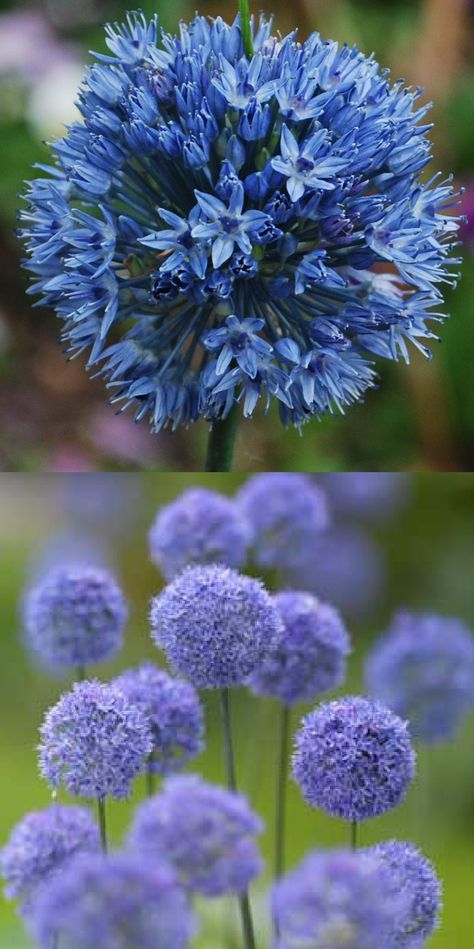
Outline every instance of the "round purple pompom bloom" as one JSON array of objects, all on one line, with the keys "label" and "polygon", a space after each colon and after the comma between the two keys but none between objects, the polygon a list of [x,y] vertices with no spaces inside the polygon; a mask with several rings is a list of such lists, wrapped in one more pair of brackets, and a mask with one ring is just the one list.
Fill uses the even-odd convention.
[{"label": "round purple pompom bloom", "polygon": [[390,874],[380,861],[361,852],[354,853],[344,851],[316,852],[306,857],[304,861],[274,887],[272,904],[279,935],[274,944],[274,949],[354,949],[392,949],[391,932],[405,906],[404,900],[397,891]]},{"label": "round purple pompom bloom", "polygon": [[95,946],[106,949],[186,949],[195,930],[195,921],[185,893],[179,885],[171,868],[164,863],[150,862],[135,854],[115,854],[110,856],[98,855],[75,858],[63,873],[44,889],[36,907],[32,927],[41,949],[49,949],[55,945],[72,949],[88,949]]},{"label": "round purple pompom bloom", "polygon": [[198,696],[191,683],[171,677],[163,670],[150,663],[144,663],[139,668],[128,670],[116,678],[112,684],[123,693],[130,702],[136,705],[147,718],[151,727],[154,745],[147,764],[148,769],[154,773],[167,774],[178,770],[203,750],[204,744],[204,712]]},{"label": "round purple pompom bloom", "polygon": [[261,661],[279,631],[281,623],[272,599],[259,580],[240,574],[232,569],[217,565],[188,567],[152,602],[151,619],[155,642],[166,651],[170,663],[177,672],[186,676],[198,687],[220,688],[243,683]]},{"label": "round purple pompom bloom", "polygon": [[184,492],[174,501],[159,511],[150,531],[149,538],[151,556],[168,581],[185,567],[194,564],[219,563],[240,569],[245,563],[250,536],[250,528],[234,502],[217,492],[208,489],[194,488]]},{"label": "round purple pompom bloom", "polygon": [[453,738],[464,716],[474,705],[474,639],[467,627],[460,620],[427,614],[400,613],[396,616],[389,632],[379,639],[367,659],[365,672],[368,691],[409,721],[412,736],[431,743]]},{"label": "round purple pompom bloom", "polygon": [[26,815],[14,828],[8,841],[0,853],[0,870],[5,882],[5,897],[20,900],[22,912],[28,914],[39,887],[54,874],[63,869],[66,862],[79,852],[94,852],[100,850],[100,838],[98,828],[88,810],[83,807],[54,804],[44,810],[32,812]]},{"label": "round purple pompom bloom", "polygon": [[256,564],[263,569],[274,568],[284,573],[299,568],[305,561],[318,533],[327,527],[329,519],[325,495],[310,476],[298,473],[261,473],[249,479],[238,494],[237,501],[252,527],[253,535],[253,551]]},{"label": "round purple pompom bloom", "polygon": [[438,924],[441,905],[441,885],[434,868],[430,861],[411,843],[391,840],[366,849],[366,853],[375,857],[388,869],[393,878],[395,886],[406,901],[406,911],[397,922],[394,932],[394,946],[404,949],[421,949]]},{"label": "round purple pompom bloom", "polygon": [[327,492],[334,510],[344,515],[349,514],[359,518],[382,519],[389,517],[402,509],[409,500],[410,492],[410,475],[402,472],[331,472],[320,476],[323,485]]},{"label": "round purple pompom bloom", "polygon": [[338,612],[331,606],[320,601],[310,594],[292,591],[283,591],[273,597],[283,624],[279,635],[249,680],[252,690],[258,694],[272,695],[289,706],[299,701],[308,700],[341,684],[345,673],[345,660],[350,650],[349,636]]},{"label": "round purple pompom bloom", "polygon": [[144,802],[137,808],[129,837],[130,847],[154,859],[168,859],[173,866],[181,883],[188,889],[212,897],[228,892],[244,892],[251,880],[262,871],[262,862],[254,837],[263,830],[262,822],[252,811],[245,797],[237,793],[205,782],[197,775],[185,775],[167,779],[160,794]]},{"label": "round purple pompom bloom", "polygon": [[357,527],[340,527],[336,524],[333,528],[316,537],[307,550],[307,557],[298,569],[287,574],[288,582],[296,588],[311,592],[332,604],[352,618],[367,616],[378,602],[384,587],[385,573],[385,554],[372,538]]},{"label": "round purple pompom bloom", "polygon": [[304,718],[300,729],[296,736],[296,748],[293,758],[293,774],[307,803],[332,815],[356,822],[380,815],[400,803],[415,772],[415,754],[409,738],[406,723],[382,705],[360,697],[344,697],[321,706]]},{"label": "round purple pompom bloom", "polygon": [[27,645],[44,665],[57,669],[88,665],[111,657],[120,649],[123,639],[123,631],[128,612],[123,594],[113,577],[107,571],[78,564],[54,569],[39,582],[28,594],[25,602],[24,617]]},{"label": "round purple pompom bloom", "polygon": [[40,772],[53,787],[65,786],[71,794],[87,798],[124,797],[128,795],[132,781],[142,768],[146,757],[153,750],[153,740],[150,726],[144,714],[118,690],[109,685],[94,680],[75,684],[70,692],[63,694],[57,703],[47,713],[41,729],[41,743],[39,747]]}]

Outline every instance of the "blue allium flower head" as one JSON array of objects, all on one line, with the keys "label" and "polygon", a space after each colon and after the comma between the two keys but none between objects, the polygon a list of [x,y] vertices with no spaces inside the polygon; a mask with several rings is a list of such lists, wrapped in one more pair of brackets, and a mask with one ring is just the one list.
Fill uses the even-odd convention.
[{"label": "blue allium flower head", "polygon": [[329,496],[332,507],[343,515],[349,514],[362,519],[384,519],[398,512],[404,508],[409,500],[411,479],[410,474],[399,472],[331,472],[320,476],[321,481]]},{"label": "blue allium flower head", "polygon": [[296,747],[293,758],[293,774],[307,803],[332,815],[356,822],[382,814],[400,803],[415,772],[415,755],[408,734],[406,723],[384,706],[361,697],[344,697],[323,705],[305,717],[296,738]]},{"label": "blue allium flower head", "polygon": [[399,917],[394,932],[393,945],[402,949],[421,949],[438,924],[441,905],[441,885],[434,868],[430,861],[411,843],[391,840],[367,849],[366,853],[378,859],[392,874],[395,887],[406,900],[406,912]]},{"label": "blue allium flower head", "polygon": [[308,855],[300,865],[275,885],[272,896],[273,914],[278,927],[279,935],[274,944],[274,949],[299,949],[304,946],[326,949],[392,949],[394,945],[391,936],[394,925],[405,909],[405,900],[397,890],[389,872],[379,860],[360,851],[355,853],[343,851],[316,852]]},{"label": "blue allium flower head", "polygon": [[299,701],[314,699],[318,695],[340,685],[344,678],[346,657],[350,650],[349,636],[338,612],[331,606],[320,601],[310,594],[292,591],[282,591],[275,596],[275,602],[283,624],[280,634],[248,681],[254,693],[273,695],[289,706]]},{"label": "blue allium flower head", "polygon": [[386,572],[385,566],[384,551],[370,536],[358,527],[335,524],[332,528],[315,538],[313,543],[307,549],[306,559],[297,570],[288,571],[287,580],[296,588],[311,592],[335,605],[346,615],[352,617],[366,617],[379,601],[383,592]]},{"label": "blue allium flower head", "polygon": [[52,569],[27,595],[24,606],[24,619],[27,644],[44,665],[53,669],[61,669],[94,663],[111,657],[121,648],[123,637],[123,630],[128,613],[123,594],[116,582],[107,571],[78,564]]},{"label": "blue allium flower head", "polygon": [[397,614],[389,632],[380,638],[366,660],[366,682],[369,693],[384,702],[409,721],[412,734],[421,740],[432,743],[453,738],[465,715],[474,706],[474,638],[464,623],[456,619],[427,614],[414,614],[405,612]]},{"label": "blue allium flower head", "polygon": [[115,854],[108,856],[100,855],[76,857],[60,876],[43,889],[36,907],[32,927],[40,949],[48,949],[57,944],[73,949],[98,946],[102,949],[186,949],[197,927],[184,890],[179,885],[171,868],[157,861],[149,862],[134,854]]},{"label": "blue allium flower head", "polygon": [[164,649],[173,668],[190,679],[196,687],[219,688],[242,684],[261,661],[282,626],[274,602],[260,581],[219,565],[187,567],[152,603],[151,618],[154,639],[157,645]]},{"label": "blue allium flower head", "polygon": [[149,417],[153,429],[226,416],[236,399],[242,403],[244,416],[252,414],[258,402],[277,401],[283,422],[299,426],[307,419],[360,400],[374,381],[372,358],[407,359],[409,342],[428,355],[425,339],[435,338],[429,325],[441,320],[442,287],[456,283],[448,254],[456,243],[458,220],[448,212],[457,203],[450,181],[421,179],[431,154],[424,118],[428,108],[417,103],[421,91],[390,83],[387,72],[357,49],[324,40],[315,32],[302,44],[293,32],[281,40],[263,15],[253,29],[253,56],[245,54],[238,17],[232,24],[197,16],[174,36],[158,32],[157,21],[134,12],[124,23],[106,26],[107,54],[97,54],[78,95],[81,118],[52,147],[52,166],[30,184],[20,234],[26,245],[33,292],[57,311],[67,352],[88,354],[88,367],[107,378],[113,401],[135,406],[135,418]]},{"label": "blue allium flower head", "polygon": [[187,889],[212,897],[231,891],[244,892],[251,880],[261,872],[262,864],[255,838],[262,830],[262,822],[252,811],[243,795],[206,783],[196,775],[168,778],[161,793],[138,806],[129,837],[130,846],[153,859],[168,859],[174,867],[179,880]]},{"label": "blue allium flower head", "polygon": [[310,477],[304,474],[271,472],[254,475],[248,480],[239,493],[237,501],[252,527],[254,556],[257,565],[264,569],[275,568],[284,573],[298,570],[306,561],[317,534],[326,528],[329,520],[325,495]]},{"label": "blue allium flower head", "polygon": [[53,787],[65,786],[71,794],[87,798],[124,797],[128,795],[132,781],[142,768],[145,758],[153,749],[153,738],[148,720],[140,709],[112,686],[94,680],[75,684],[70,692],[63,694],[57,703],[47,713],[41,729],[41,742],[39,748],[40,772]]},{"label": "blue allium flower head", "polygon": [[217,492],[201,488],[193,488],[186,491],[170,504],[160,509],[150,531],[149,540],[152,559],[162,571],[166,578],[170,579],[188,565],[199,563],[221,563],[236,568],[242,567],[246,559],[250,529],[235,503]]},{"label": "blue allium flower head", "polygon": [[5,881],[5,895],[9,898],[20,900],[22,912],[29,914],[39,888],[53,875],[60,871],[73,856],[82,852],[95,852],[100,850],[99,830],[88,810],[82,807],[53,804],[48,809],[29,813],[15,826],[8,841],[0,853],[0,871]]},{"label": "blue allium flower head", "polygon": [[153,751],[148,761],[148,768],[155,773],[167,774],[178,770],[203,750],[204,744],[204,713],[198,696],[191,683],[171,677],[163,670],[150,663],[144,663],[139,668],[128,670],[113,680],[113,686],[120,690],[130,702],[136,705],[147,718],[151,726],[154,744]]}]

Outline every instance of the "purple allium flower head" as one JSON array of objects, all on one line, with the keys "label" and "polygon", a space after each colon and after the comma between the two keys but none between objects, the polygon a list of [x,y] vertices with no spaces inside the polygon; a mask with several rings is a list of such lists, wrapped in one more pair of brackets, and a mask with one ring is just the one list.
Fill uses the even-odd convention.
[{"label": "purple allium flower head", "polygon": [[344,697],[323,705],[305,717],[296,738],[296,748],[293,758],[293,774],[307,803],[332,815],[356,822],[380,815],[400,803],[415,772],[415,754],[409,738],[406,723],[383,705],[361,697]]},{"label": "purple allium flower head", "polygon": [[176,870],[178,879],[189,889],[212,897],[231,891],[243,892],[251,880],[261,872],[262,864],[255,838],[262,830],[262,822],[252,811],[245,797],[237,793],[205,782],[196,775],[187,775],[167,779],[161,793],[138,806],[129,837],[130,846],[150,857],[169,860]]},{"label": "purple allium flower head", "polygon": [[24,619],[27,641],[32,651],[47,666],[58,669],[91,664],[111,657],[121,648],[128,610],[122,592],[114,579],[107,571],[78,564],[54,569],[41,580],[27,595],[24,608]]},{"label": "purple allium flower head", "polygon": [[459,259],[451,256],[458,230],[452,182],[422,176],[431,154],[424,120],[428,106],[418,102],[421,91],[390,83],[386,70],[355,48],[311,35],[302,43],[295,34],[272,36],[272,24],[263,15],[252,23],[252,51],[245,46],[238,16],[232,23],[197,16],[174,36],[159,31],[157,18],[131,12],[124,23],[106,26],[107,54],[97,54],[78,95],[80,117],[52,147],[52,166],[29,186],[20,236],[26,243],[33,292],[56,311],[62,323],[62,340],[68,352],[87,352],[89,364],[115,388],[111,401],[135,405],[135,419],[149,418],[153,429],[186,425],[202,416],[211,420],[226,417],[236,402],[249,417],[260,400],[264,409],[275,399],[283,423],[296,425],[362,399],[375,380],[373,357],[408,360],[410,343],[428,356],[426,341],[436,337],[431,324],[441,321],[442,289],[456,283]]},{"label": "purple allium flower head", "polygon": [[360,518],[383,519],[401,510],[407,503],[410,493],[410,475],[406,473],[388,472],[334,472],[320,475],[321,482],[328,493],[332,506],[336,512],[340,512],[344,515],[350,514]]},{"label": "purple allium flower head", "polygon": [[219,565],[187,567],[152,603],[151,618],[154,641],[164,649],[173,668],[190,679],[196,687],[219,688],[241,684],[245,681],[262,659],[279,631],[281,624],[275,604],[260,581]]},{"label": "purple allium flower head", "polygon": [[288,581],[296,588],[310,591],[339,608],[343,613],[351,617],[365,617],[379,601],[384,587],[385,571],[384,551],[375,542],[372,538],[357,527],[336,525],[330,530],[315,538],[313,543],[308,547],[305,560],[298,569],[289,572]]},{"label": "purple allium flower head", "polygon": [[380,638],[366,660],[366,680],[368,692],[388,705],[401,716],[408,719],[413,737],[432,743],[453,738],[464,716],[474,706],[474,637],[464,623],[456,619],[434,615],[403,612],[396,615],[389,632]]},{"label": "purple allium flower head", "polygon": [[174,678],[151,663],[144,663],[139,668],[127,670],[113,681],[113,686],[120,690],[130,702],[136,705],[147,718],[151,726],[154,744],[152,753],[148,761],[148,768],[156,773],[167,774],[178,770],[203,750],[204,744],[204,718],[203,709],[198,696],[192,685],[184,680]]},{"label": "purple allium flower head", "polygon": [[145,758],[153,749],[153,739],[150,725],[143,712],[117,689],[95,680],[75,684],[70,692],[65,693],[47,713],[41,729],[41,743],[39,747],[40,772],[53,787],[65,786],[71,794],[86,798],[127,797],[132,781],[142,768]]},{"label": "purple allium flower head", "polygon": [[412,843],[391,840],[366,849],[365,853],[379,860],[391,873],[396,888],[406,900],[406,911],[397,920],[397,924],[394,930],[394,946],[401,949],[421,949],[438,924],[441,905],[441,885],[433,865]]},{"label": "purple allium flower head", "polygon": [[80,856],[74,859],[60,876],[43,889],[35,909],[32,927],[40,949],[51,949],[52,945],[66,946],[70,949],[84,949],[95,946],[107,949],[186,949],[195,930],[195,921],[184,890],[177,882],[174,872],[166,863],[146,860],[140,855],[122,853],[111,855]]},{"label": "purple allium flower head", "polygon": [[316,852],[307,856],[301,864],[275,885],[272,896],[273,914],[278,927],[279,935],[274,944],[274,949],[299,949],[304,946],[313,949],[394,949],[391,937],[395,921],[399,919],[405,907],[405,901],[394,885],[391,875],[379,860],[360,851],[355,853],[343,851]]},{"label": "purple allium flower head", "polygon": [[257,565],[263,569],[274,568],[284,573],[293,570],[297,571],[306,560],[318,534],[327,527],[329,520],[325,494],[309,475],[297,473],[259,473],[249,479],[238,494],[237,501],[252,527],[254,556]]},{"label": "purple allium flower head", "polygon": [[283,625],[280,633],[248,681],[254,693],[273,695],[289,706],[299,701],[310,700],[316,696],[340,685],[344,678],[346,657],[350,651],[349,636],[338,612],[331,606],[304,592],[284,591],[277,594],[274,598]]},{"label": "purple allium flower head", "polygon": [[32,812],[26,815],[14,828],[7,843],[0,852],[0,871],[5,881],[5,895],[9,898],[20,900],[22,912],[28,914],[39,887],[56,872],[63,869],[64,865],[78,852],[94,852],[100,850],[99,830],[88,810],[83,807],[54,804],[44,810]]},{"label": "purple allium flower head", "polygon": [[170,579],[185,567],[193,564],[222,563],[234,568],[241,568],[246,560],[250,531],[245,519],[234,502],[217,492],[201,488],[193,488],[184,492],[174,501],[159,511],[150,531],[149,538],[151,556],[166,578]]}]

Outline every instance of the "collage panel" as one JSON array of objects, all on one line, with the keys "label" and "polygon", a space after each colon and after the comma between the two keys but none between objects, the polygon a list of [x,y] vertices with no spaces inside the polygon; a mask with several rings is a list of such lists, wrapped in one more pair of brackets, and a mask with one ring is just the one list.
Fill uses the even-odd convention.
[{"label": "collage panel", "polygon": [[5,898],[0,911],[0,949],[60,946],[116,948],[209,949],[314,946],[389,949],[393,946],[465,947],[469,945],[472,844],[474,641],[472,618],[472,536],[474,476],[467,474],[340,473],[316,477],[301,473],[217,474],[0,474],[1,652],[0,744],[2,751],[1,870]]}]

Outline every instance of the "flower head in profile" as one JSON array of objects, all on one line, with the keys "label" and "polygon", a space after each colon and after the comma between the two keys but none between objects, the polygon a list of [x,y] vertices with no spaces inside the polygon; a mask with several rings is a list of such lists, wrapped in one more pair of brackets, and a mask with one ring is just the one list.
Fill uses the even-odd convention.
[{"label": "flower head in profile", "polygon": [[413,736],[429,743],[453,739],[464,717],[474,707],[474,638],[468,627],[460,620],[436,615],[401,612],[396,615],[389,631],[378,640],[366,660],[365,672],[368,691],[376,698],[390,706],[395,712],[408,720]]},{"label": "flower head in profile", "polygon": [[159,510],[149,534],[149,543],[152,558],[168,580],[187,566],[196,563],[221,563],[239,569],[245,564],[250,536],[250,528],[238,507],[232,500],[217,492],[203,488],[192,488],[185,491],[172,502]]},{"label": "flower head in profile", "polygon": [[56,311],[62,323],[62,340],[70,354],[86,352],[90,369],[106,378],[113,402],[135,405],[135,419],[148,418],[153,429],[225,417],[237,400],[248,417],[259,403],[277,402],[283,422],[297,425],[360,400],[374,383],[373,357],[409,359],[409,342],[428,355],[425,340],[435,337],[430,325],[441,320],[442,288],[455,282],[449,257],[459,226],[450,209],[456,202],[450,181],[421,177],[431,155],[420,92],[391,81],[373,58],[314,34],[301,43],[294,32],[281,39],[263,15],[253,27],[253,54],[245,52],[238,16],[229,26],[219,16],[211,21],[198,15],[176,35],[158,32],[157,20],[137,13],[106,27],[107,54],[97,54],[78,96],[81,118],[52,147],[52,167],[29,185],[20,234],[26,243],[33,292]]},{"label": "flower head in profile", "polygon": [[5,882],[5,896],[20,901],[22,913],[29,916],[37,893],[47,880],[63,868],[72,857],[79,853],[92,853],[100,850],[99,830],[89,811],[85,807],[54,804],[45,809],[29,813],[14,827],[6,844],[0,852],[0,870]]},{"label": "flower head in profile", "polygon": [[53,879],[43,890],[36,906],[31,928],[38,941],[39,949],[48,949],[55,944],[64,945],[71,949],[81,949],[96,945],[106,949],[187,949],[196,930],[196,922],[183,889],[177,882],[174,872],[165,862],[145,860],[142,855],[120,853],[107,856],[101,854],[76,857],[57,878]]},{"label": "flower head in profile", "polygon": [[24,609],[24,618],[27,645],[43,665],[58,670],[87,665],[110,658],[120,649],[123,639],[123,631],[128,615],[128,610],[122,591],[113,577],[105,570],[78,564],[56,567],[46,574],[27,594]]},{"label": "flower head in profile", "polygon": [[249,679],[252,690],[258,694],[271,695],[278,698],[289,707],[299,701],[315,699],[317,695],[337,687],[343,681],[347,656],[350,650],[350,641],[347,631],[339,614],[333,607],[320,601],[310,594],[294,591],[281,591],[274,598],[282,623],[281,631],[266,655]]},{"label": "flower head in profile", "polygon": [[362,821],[382,814],[398,805],[404,797],[415,771],[415,754],[410,741],[406,723],[381,704],[357,696],[338,699],[322,705],[305,717],[296,735],[293,762],[293,775],[307,804],[351,821]]},{"label": "flower head in profile", "polygon": [[406,909],[406,897],[399,892],[389,871],[376,857],[369,853],[338,851],[321,852],[315,851],[275,886],[272,895],[272,910],[279,932],[273,949],[299,949],[304,946],[322,949],[396,949],[391,934]]},{"label": "flower head in profile", "polygon": [[132,782],[141,770],[147,756],[153,751],[153,738],[148,718],[117,689],[109,685],[93,680],[75,684],[70,692],[63,694],[57,703],[47,712],[41,730],[41,742],[39,748],[40,772],[54,789],[63,786],[72,794],[86,798],[126,797],[130,790]]},{"label": "flower head in profile", "polygon": [[112,684],[133,704],[145,715],[151,728],[153,737],[153,749],[147,761],[147,769],[155,773],[168,774],[179,770],[202,751],[204,746],[204,712],[196,691],[190,683],[173,677],[151,663],[143,663],[140,667],[126,671],[114,679]]},{"label": "flower head in profile", "polygon": [[172,864],[181,883],[188,889],[212,897],[228,892],[244,892],[251,880],[261,872],[262,864],[255,837],[262,832],[262,824],[242,795],[208,783],[194,775],[168,778],[161,793],[140,805],[136,812],[129,837],[129,846],[152,859],[166,859]]},{"label": "flower head in profile", "polygon": [[393,932],[393,945],[399,949],[421,949],[438,925],[441,906],[441,885],[434,868],[430,861],[410,842],[391,840],[366,849],[366,854],[379,860],[392,876],[394,885],[405,901],[405,912],[398,917]]},{"label": "flower head in profile", "polygon": [[273,600],[260,581],[219,565],[188,567],[153,600],[151,611],[152,635],[157,645],[165,650],[170,664],[178,673],[187,677],[197,688],[220,688],[243,684],[267,652],[280,629],[281,621]]}]

